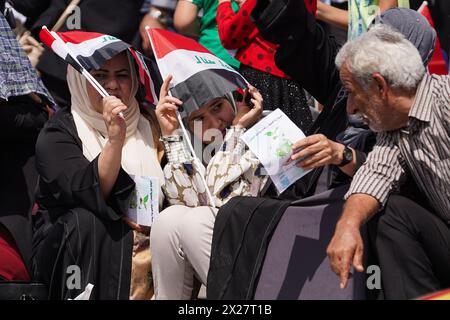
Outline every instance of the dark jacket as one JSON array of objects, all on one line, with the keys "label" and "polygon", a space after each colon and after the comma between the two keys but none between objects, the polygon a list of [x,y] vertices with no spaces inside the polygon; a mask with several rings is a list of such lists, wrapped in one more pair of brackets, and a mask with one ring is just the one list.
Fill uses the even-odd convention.
[{"label": "dark jacket", "polygon": [[[133,236],[131,229],[121,219],[126,213],[130,197],[136,184],[127,173],[121,168],[108,200],[103,197],[100,187],[98,168],[98,155],[93,161],[88,161],[83,154],[81,141],[78,136],[75,123],[69,108],[62,108],[55,114],[40,133],[36,146],[36,165],[40,177],[36,199],[40,208],[35,217],[33,241],[33,271],[35,278],[49,287],[49,297],[53,299],[62,299],[73,298],[83,290],[88,283],[95,284],[91,299],[128,299],[129,295]],[[79,266],[81,271],[81,288],[71,288],[67,287],[68,268],[73,265]]]},{"label": "dark jacket", "polygon": [[0,141],[2,148],[0,159],[0,224],[4,225],[11,234],[27,267],[30,267],[32,236],[31,213],[34,202],[34,194],[38,178],[35,166],[35,145],[38,135],[48,118],[48,114],[44,107],[36,103],[27,96],[12,97],[7,101],[0,102]]},{"label": "dark jacket", "polygon": [[[115,1],[107,0],[84,0],[79,4],[81,15],[81,30],[97,32],[112,35],[128,43],[132,43],[139,27],[140,19],[139,11],[143,1],[141,0]],[[47,48],[42,56],[37,68],[57,78],[65,81],[66,77],[66,63]],[[68,1],[56,0],[52,0],[50,6],[43,12],[33,26],[34,31],[40,30],[43,25],[53,26],[65,8]],[[59,31],[69,31],[65,23]]]},{"label": "dark jacket", "polygon": [[[138,30],[141,18],[140,9],[144,0],[82,0],[79,5],[81,17],[81,26],[80,30],[93,32],[97,32],[114,36],[130,44],[138,37]],[[53,27],[69,3],[69,0],[14,0],[14,6],[21,12],[34,22],[29,26],[37,40],[42,26],[46,25],[50,29]],[[65,106],[70,104],[70,94],[66,85],[67,63],[46,47],[36,68],[43,73],[43,80],[61,107]],[[65,22],[59,31],[69,31]]]},{"label": "dark jacket", "polygon": [[[275,61],[278,67],[300,84],[326,108],[311,128],[308,134],[323,133],[330,139],[335,140],[336,135],[344,130],[347,125],[347,120],[345,107],[346,103],[346,94],[343,92],[338,70],[335,65],[335,58],[339,48],[334,38],[328,35],[307,10],[303,1],[289,0],[274,0],[270,2],[266,0],[258,0],[257,4],[252,12],[252,16],[261,34],[268,40],[279,45],[275,57]],[[325,125],[333,123],[333,126]]]},{"label": "dark jacket", "polygon": [[88,161],[83,154],[82,143],[78,136],[75,124],[70,109],[60,109],[46,125],[39,136],[36,145],[36,165],[40,178],[36,199],[41,210],[47,210],[55,220],[63,212],[75,207],[83,207],[95,213],[101,218],[115,221],[120,219],[126,212],[127,201],[134,187],[134,182],[126,172],[121,168],[115,184],[108,201],[104,200],[100,189],[98,171],[98,156],[92,161]]}]

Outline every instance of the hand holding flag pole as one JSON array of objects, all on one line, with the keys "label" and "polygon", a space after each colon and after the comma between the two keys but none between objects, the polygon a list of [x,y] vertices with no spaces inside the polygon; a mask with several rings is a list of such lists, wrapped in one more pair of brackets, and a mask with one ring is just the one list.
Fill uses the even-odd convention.
[{"label": "hand holding flag pole", "polygon": [[[71,58],[70,64],[86,78],[89,82],[97,91],[103,98],[109,96],[107,92],[98,82],[83,66],[78,60],[76,56],[70,49],[67,45],[60,37],[57,33],[53,31],[49,31],[47,27],[43,25],[41,32],[41,37],[44,41],[45,37],[49,37],[55,41],[58,48],[63,53]],[[125,118],[121,111],[119,114],[120,117]],[[45,44],[51,48],[54,48],[47,43]]]},{"label": "hand holding flag pole", "polygon": [[[184,138],[187,144],[193,158],[199,167],[202,167],[202,164],[196,155],[193,147],[190,140],[190,137],[184,125],[180,114],[178,110],[176,112],[178,121],[182,130]],[[208,187],[205,177],[201,174],[200,176],[203,184],[204,184],[207,195],[211,206],[215,208],[216,208],[215,202],[213,197]],[[147,26],[145,27],[154,54],[156,55],[155,48],[151,37],[150,37],[149,32],[148,32],[150,28],[151,27]],[[171,97],[172,95],[169,89],[168,93]],[[158,64],[158,59],[157,62]]]}]

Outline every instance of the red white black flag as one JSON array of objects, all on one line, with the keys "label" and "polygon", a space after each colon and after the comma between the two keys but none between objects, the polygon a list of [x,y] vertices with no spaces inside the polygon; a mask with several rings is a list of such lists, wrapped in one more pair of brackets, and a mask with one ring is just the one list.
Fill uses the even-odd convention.
[{"label": "red white black flag", "polygon": [[140,82],[145,86],[146,92],[146,100],[151,103],[156,104],[158,100],[150,74],[142,55],[128,44],[117,38],[112,36],[94,32],[74,31],[56,33],[48,30],[47,28],[43,28],[40,33],[40,38],[42,42],[59,56],[81,73],[83,69],[89,71],[93,69],[98,69],[108,60],[125,50],[129,50],[135,60],[138,70]]},{"label": "red white black flag", "polygon": [[194,40],[166,30],[160,29],[147,29],[148,34],[161,75],[164,80],[170,73],[173,77],[170,90],[172,95],[183,101],[183,105],[184,111],[188,113],[197,109],[205,103],[212,99],[225,95],[225,94],[247,86],[247,81],[234,69]]}]

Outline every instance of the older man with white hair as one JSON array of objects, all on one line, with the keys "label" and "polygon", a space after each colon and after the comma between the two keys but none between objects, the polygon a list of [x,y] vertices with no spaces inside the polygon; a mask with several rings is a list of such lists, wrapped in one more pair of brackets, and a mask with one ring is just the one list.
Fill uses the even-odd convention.
[{"label": "older man with white hair", "polygon": [[[360,227],[375,215],[379,215],[375,244],[380,264],[384,294],[387,299],[409,299],[450,286],[450,88],[450,77],[427,74],[417,49],[400,34],[385,26],[377,26],[361,37],[346,44],[336,57],[341,79],[348,92],[347,110],[348,114],[360,114],[374,131],[379,132],[376,145],[364,164],[356,174],[347,195],[345,207],[327,251],[333,271],[340,277],[342,287],[346,286],[351,266],[357,271],[362,272],[363,243],[360,233]],[[394,194],[401,184],[406,172],[410,173],[429,204],[419,204],[407,198]]]}]

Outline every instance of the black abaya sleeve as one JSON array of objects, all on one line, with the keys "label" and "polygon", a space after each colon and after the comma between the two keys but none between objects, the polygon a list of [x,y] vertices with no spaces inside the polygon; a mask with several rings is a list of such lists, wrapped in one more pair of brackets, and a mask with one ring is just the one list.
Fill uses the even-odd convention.
[{"label": "black abaya sleeve", "polygon": [[134,182],[126,172],[121,168],[117,179],[109,198],[105,200],[101,192],[98,170],[98,156],[91,162],[86,159],[82,152],[81,141],[67,128],[67,124],[59,120],[57,115],[40,133],[36,146],[36,163],[40,179],[39,202],[48,209],[55,207],[65,207],[69,208],[82,207],[105,219],[118,220],[125,214],[129,198],[135,186]]},{"label": "black abaya sleeve", "polygon": [[258,0],[257,4],[252,12],[252,17],[260,32],[267,40],[280,45],[275,56],[275,61],[278,67],[296,81],[326,107],[332,107],[339,91],[342,87],[339,76],[339,72],[335,65],[335,57],[339,48],[334,38],[328,35],[307,10],[302,0]]},{"label": "black abaya sleeve", "polygon": [[2,102],[0,106],[0,127],[1,129],[0,142],[5,143],[29,143],[34,144],[38,135],[48,118],[48,113],[42,106],[37,104],[25,96],[21,96],[19,97],[12,97],[7,101]]}]

